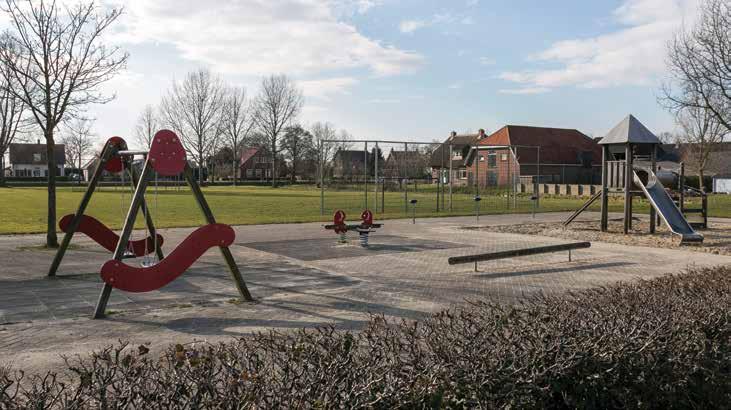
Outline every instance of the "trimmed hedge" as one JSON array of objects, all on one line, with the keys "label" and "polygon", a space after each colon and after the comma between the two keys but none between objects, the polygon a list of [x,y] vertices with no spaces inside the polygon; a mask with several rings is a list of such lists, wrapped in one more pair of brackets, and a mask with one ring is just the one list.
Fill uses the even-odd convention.
[{"label": "trimmed hedge", "polygon": [[560,296],[538,296],[516,306],[502,306],[484,301],[441,312],[419,322],[394,322],[375,315],[360,332],[344,332],[328,327],[289,333],[267,332],[228,343],[172,346],[160,357],[151,357],[146,346],[131,347],[126,344],[102,350],[85,359],[68,360],[68,384],[52,373],[23,380],[20,373],[8,372],[0,376],[0,408],[343,408],[707,408],[726,408],[731,401],[731,267],[693,270],[652,280],[626,283]]}]

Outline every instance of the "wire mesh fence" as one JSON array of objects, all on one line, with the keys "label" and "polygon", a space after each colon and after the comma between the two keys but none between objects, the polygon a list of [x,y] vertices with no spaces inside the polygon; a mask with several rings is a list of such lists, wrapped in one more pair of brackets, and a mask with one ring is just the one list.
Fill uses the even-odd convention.
[{"label": "wire mesh fence", "polygon": [[[356,217],[366,208],[383,217],[414,217],[537,211],[540,204],[537,191],[532,191],[533,181],[539,181],[538,166],[533,166],[530,175],[523,175],[520,169],[531,171],[530,161],[538,164],[537,147],[496,146],[453,146],[447,143],[434,143],[364,140],[352,141],[328,140],[322,144],[337,144],[338,148],[328,159],[324,147],[320,147],[322,161],[320,165],[321,215],[329,215],[340,209]],[[528,161],[528,165],[520,166],[521,154]]]}]

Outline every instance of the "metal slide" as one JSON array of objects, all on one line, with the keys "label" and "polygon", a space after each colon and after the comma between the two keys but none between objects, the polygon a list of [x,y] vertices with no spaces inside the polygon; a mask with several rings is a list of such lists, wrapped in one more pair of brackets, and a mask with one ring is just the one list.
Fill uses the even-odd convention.
[{"label": "metal slide", "polygon": [[[681,236],[681,244],[690,243],[699,243],[703,241],[703,236],[695,231],[690,225],[658,179],[654,172],[648,169],[642,168],[635,168],[634,173],[634,183],[642,189],[652,205],[669,228],[675,234]],[[637,171],[647,173],[647,184],[644,184]]]}]

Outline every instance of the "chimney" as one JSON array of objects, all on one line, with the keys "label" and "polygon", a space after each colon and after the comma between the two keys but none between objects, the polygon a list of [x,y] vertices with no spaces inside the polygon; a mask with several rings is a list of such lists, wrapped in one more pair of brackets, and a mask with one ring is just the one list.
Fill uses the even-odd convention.
[{"label": "chimney", "polygon": [[480,140],[486,137],[484,129],[480,128],[478,134],[478,140]]},{"label": "chimney", "polygon": [[456,131],[451,131],[449,139],[449,141],[451,141],[455,138],[457,134]]},{"label": "chimney", "polygon": [[40,139],[37,139],[37,144],[40,145]]}]

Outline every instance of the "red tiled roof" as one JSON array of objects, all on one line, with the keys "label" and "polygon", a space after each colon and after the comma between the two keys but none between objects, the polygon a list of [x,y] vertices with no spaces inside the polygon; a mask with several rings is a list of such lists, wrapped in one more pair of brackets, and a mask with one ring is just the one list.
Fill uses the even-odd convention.
[{"label": "red tiled roof", "polygon": [[244,150],[243,150],[241,155],[240,164],[244,164],[255,155],[260,150],[257,148],[248,148]]},{"label": "red tiled roof", "polygon": [[[569,164],[580,163],[580,155],[585,152],[591,152],[593,164],[601,164],[601,147],[591,138],[575,129],[567,129],[506,125],[478,143],[480,145],[507,145],[540,146],[540,163]],[[521,148],[517,150],[520,161],[524,163],[535,163],[537,154],[537,149]]]}]

